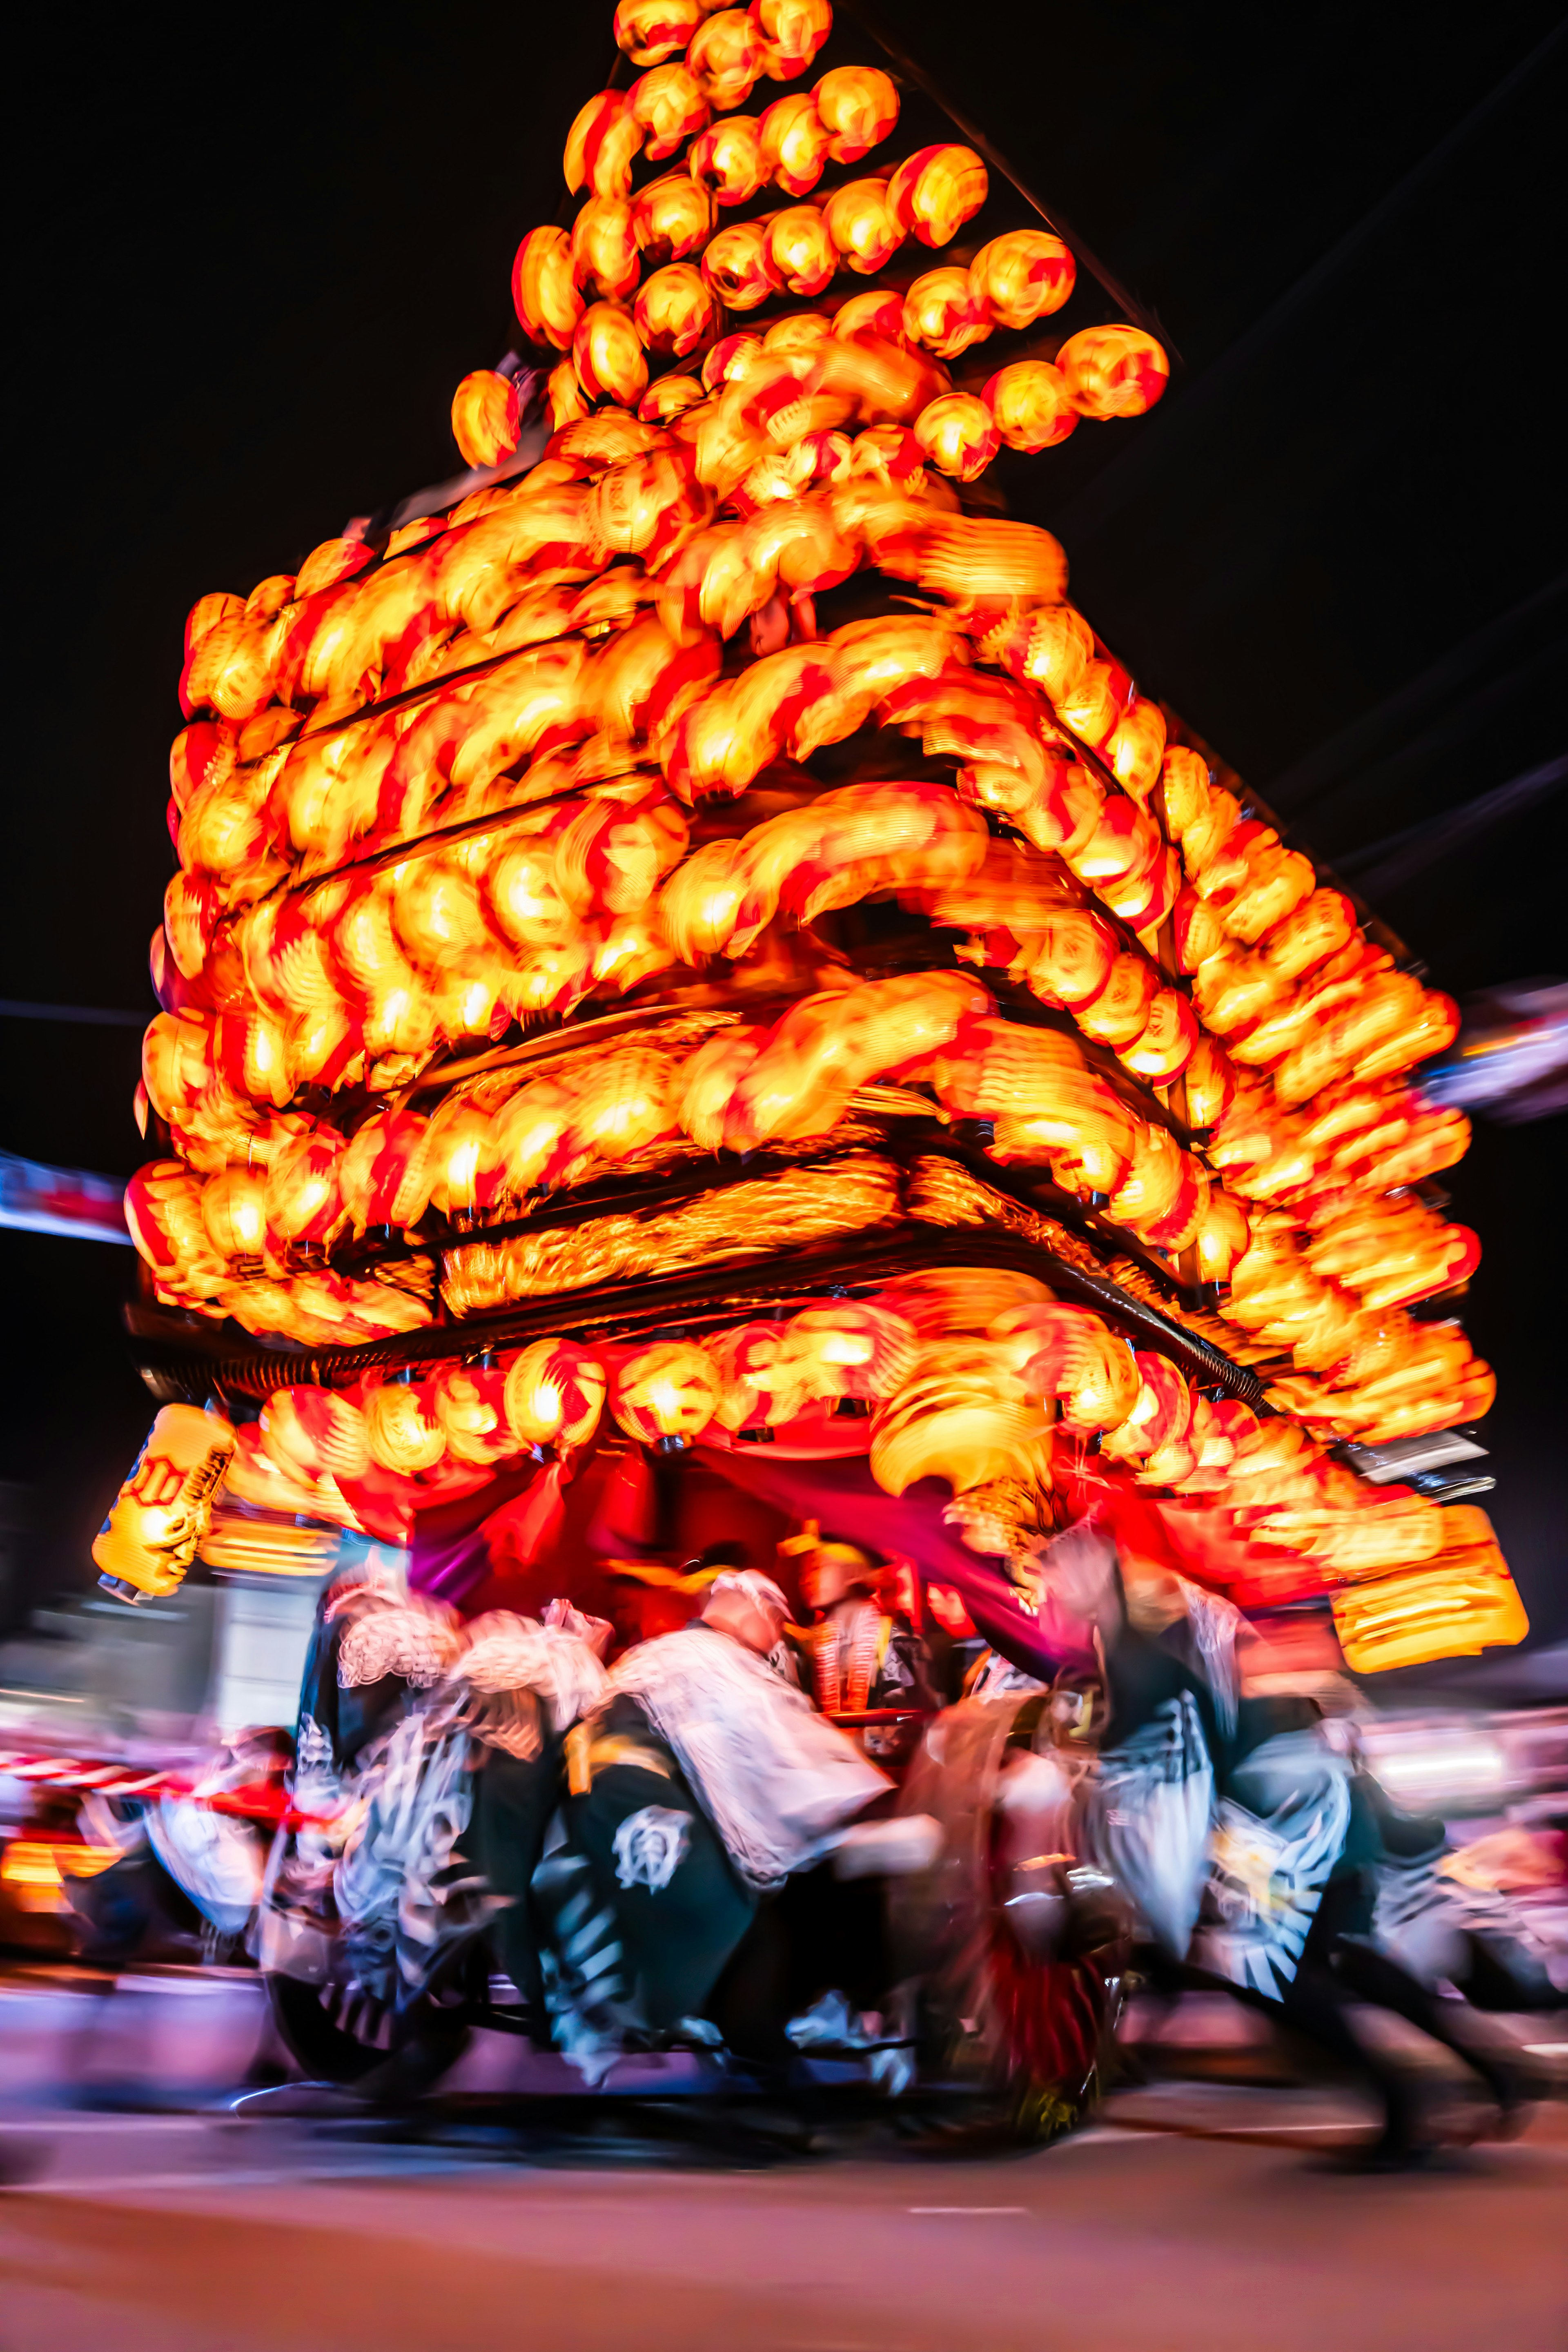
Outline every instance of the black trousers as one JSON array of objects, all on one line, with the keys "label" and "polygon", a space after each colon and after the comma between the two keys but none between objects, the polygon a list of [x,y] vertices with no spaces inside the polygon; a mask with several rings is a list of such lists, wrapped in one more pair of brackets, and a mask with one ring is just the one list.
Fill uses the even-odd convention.
[{"label": "black trousers", "polygon": [[530,1892],[552,1811],[560,1797],[560,1743],[550,1739],[538,1757],[521,1760],[499,1748],[488,1748],[474,1781],[474,1810],[468,1838],[474,1861],[496,1895],[508,1898],[508,1907],[498,1914],[491,1933],[501,1967],[528,2002],[537,2007],[543,1998],[538,1958],[538,1928]]},{"label": "black trousers", "polygon": [[737,1875],[719,1836],[681,1780],[626,1762],[596,1770],[590,1791],[568,1801],[569,1839],[588,1860],[600,1897],[615,1913],[628,1989],[642,2021],[653,2031],[666,2031],[684,2017],[702,2015],[716,1982],[752,1922],[759,1898]]}]

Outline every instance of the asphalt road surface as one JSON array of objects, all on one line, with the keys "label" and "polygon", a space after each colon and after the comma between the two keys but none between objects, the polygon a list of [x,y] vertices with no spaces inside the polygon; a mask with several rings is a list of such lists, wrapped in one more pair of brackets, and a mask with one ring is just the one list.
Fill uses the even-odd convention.
[{"label": "asphalt road surface", "polygon": [[1568,2333],[1568,2106],[1539,2107],[1521,2139],[1458,2153],[1419,2175],[1370,2178],[1343,2165],[1368,2116],[1347,2094],[1179,2082],[1118,2095],[1089,2128],[1029,2155],[954,2155],[883,2127],[820,2130],[811,2143],[769,2124],[717,2137],[674,2105],[548,2119],[503,2097],[447,2098],[399,2126],[288,2090],[233,2110],[202,2073],[242,2057],[255,2025],[243,1989],[191,1982],[156,1993],[132,1994],[113,2044],[79,2048],[92,2009],[67,1989],[0,1988],[0,2147],[24,2175],[0,2192],[0,2352],[469,2352],[535,2344],[560,2352],[1248,2352],[1563,2351]]}]

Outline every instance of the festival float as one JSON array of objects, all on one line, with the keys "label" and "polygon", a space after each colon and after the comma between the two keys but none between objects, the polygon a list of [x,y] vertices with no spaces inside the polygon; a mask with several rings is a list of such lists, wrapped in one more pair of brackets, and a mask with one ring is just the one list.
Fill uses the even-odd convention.
[{"label": "festival float", "polygon": [[122,1598],[171,1591],[194,1562],[279,1564],[344,1532],[410,1551],[414,1582],[465,1608],[518,1605],[637,1560],[674,1570],[726,1511],[777,1538],[810,1520],[902,1560],[949,1617],[1026,1662],[1039,1652],[1043,1541],[1082,1517],[1250,1611],[1330,1611],[1347,1663],[1368,1672],[1519,1641],[1526,1620],[1489,1523],[1449,1471],[1494,1392],[1457,1311],[1480,1252],[1434,1182],[1468,1148],[1467,1118],[1422,1094],[1420,1066],[1455,1037],[1456,1006],[1121,656],[1069,597],[1068,550],[1006,511],[1001,486],[1076,435],[1129,434],[1168,391],[1167,352],[1090,255],[933,100],[817,0],[620,0],[617,71],[571,124],[560,215],[521,237],[511,278],[518,348],[456,386],[451,416],[464,481],[318,545],[295,572],[201,596],[189,613],[167,818],[177,862],[151,950],[157,996],[135,1108],[151,1152],[125,1202],[148,1293],[129,1319],[159,1417],[94,1551]]}]

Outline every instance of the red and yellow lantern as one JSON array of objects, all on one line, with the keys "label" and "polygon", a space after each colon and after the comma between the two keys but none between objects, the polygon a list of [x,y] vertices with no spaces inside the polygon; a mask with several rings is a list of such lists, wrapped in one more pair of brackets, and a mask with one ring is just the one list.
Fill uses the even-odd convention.
[{"label": "red and yellow lantern", "polygon": [[1074,404],[1082,415],[1100,420],[1142,415],[1161,398],[1169,378],[1169,360],[1156,340],[1140,329],[1120,323],[1084,329],[1065,342],[1057,357]]},{"label": "red and yellow lantern", "polygon": [[714,110],[726,110],[742,105],[764,70],[766,60],[763,35],[746,11],[732,7],[707,16],[688,47],[687,62]]},{"label": "red and yellow lantern", "polygon": [[768,251],[767,232],[772,221],[753,221],[732,226],[719,232],[710,242],[701,258],[701,275],[715,297],[729,309],[744,311],[758,307],[779,289]]},{"label": "red and yellow lantern", "polygon": [[715,1417],[722,1400],[723,1385],[718,1367],[708,1351],[692,1343],[660,1342],[635,1352],[621,1364],[615,1377],[613,1402],[615,1416],[621,1428],[638,1441],[666,1451],[676,1451],[695,1440]]},{"label": "red and yellow lantern", "polygon": [[952,394],[939,396],[920,413],[913,428],[917,441],[928,460],[942,473],[962,481],[974,480],[990,465],[1000,446],[1000,436],[985,403],[970,394]]},{"label": "red and yellow lantern", "polygon": [[428,1390],[411,1381],[393,1379],[368,1389],[363,1399],[367,1444],[371,1459],[383,1469],[411,1476],[434,1468],[447,1455],[447,1433],[436,1413]]},{"label": "red and yellow lantern", "polygon": [[1000,437],[1010,448],[1034,453],[1060,444],[1075,430],[1079,418],[1059,370],[1046,362],[1029,361],[1014,362],[992,376],[984,387],[983,397],[994,420]]},{"label": "red and yellow lantern", "polygon": [[594,194],[625,199],[630,194],[632,166],[642,142],[642,131],[632,113],[626,92],[604,90],[588,100],[575,117],[567,136],[563,158],[563,171],[568,189],[575,194],[587,185]]},{"label": "red and yellow lantern", "polygon": [[1018,331],[1061,308],[1072,294],[1077,272],[1071,253],[1058,236],[1042,230],[1024,229],[1008,232],[983,247],[971,264],[969,272],[977,299],[985,304],[997,325]]},{"label": "red and yellow lantern", "polygon": [[[712,339],[718,322],[714,298],[698,268],[689,264],[670,264],[654,273],[639,292],[634,309],[634,319],[640,339],[649,351],[685,357]],[[681,401],[676,404],[675,414],[690,402]],[[693,394],[700,397],[700,387],[692,384]]]},{"label": "red and yellow lantern", "polygon": [[902,313],[904,338],[944,360],[952,360],[991,333],[991,316],[983,300],[976,299],[968,272],[950,266],[925,273],[912,283],[905,298]]},{"label": "red and yellow lantern", "polygon": [[989,189],[985,166],[974,151],[959,145],[939,145],[921,149],[899,167],[889,184],[889,200],[901,226],[930,247],[950,243],[963,225],[984,205]]},{"label": "red and yellow lantern", "polygon": [[765,247],[768,270],[781,289],[805,298],[818,293],[830,282],[837,266],[838,257],[821,214],[816,207],[801,204],[773,215],[767,231]]},{"label": "red and yellow lantern", "polygon": [[524,1350],[511,1361],[506,1375],[503,1396],[505,1417],[515,1439],[522,1445],[553,1444],[564,1449],[587,1444],[598,1425],[606,1394],[606,1374],[599,1360],[587,1350],[565,1339],[545,1339]]},{"label": "red and yellow lantern", "polygon": [[888,74],[876,68],[851,66],[836,68],[822,77],[813,93],[817,113],[828,135],[828,152],[832,161],[842,165],[858,162],[889,135],[899,120],[900,103],[897,90]]},{"label": "red and yellow lantern", "polygon": [[831,32],[833,18],[831,0],[751,0],[750,13],[763,43],[763,72],[774,81],[794,79],[808,68]]},{"label": "red and yellow lantern", "polygon": [[687,258],[700,251],[713,230],[717,211],[712,194],[685,173],[674,173],[650,184],[637,194],[632,204],[633,233],[650,266]]},{"label": "red and yellow lantern", "polygon": [[623,199],[613,197],[591,197],[579,211],[570,236],[574,278],[580,288],[591,289],[605,299],[616,299],[630,293],[637,287],[641,268],[640,252],[635,236],[631,208]]},{"label": "red and yellow lantern", "polygon": [[759,140],[771,180],[787,194],[798,197],[808,194],[820,179],[829,154],[830,136],[819,115],[814,93],[795,93],[773,101],[758,119]]},{"label": "red and yellow lantern", "polygon": [[769,162],[763,147],[757,118],[738,114],[713,123],[694,140],[688,156],[688,168],[693,182],[712,191],[721,208],[748,203],[769,179]]},{"label": "red and yellow lantern", "polygon": [[625,407],[636,406],[647,384],[647,355],[630,312],[622,305],[603,301],[592,305],[582,316],[572,341],[572,366],[584,396],[591,402],[607,398]]},{"label": "red and yellow lantern", "polygon": [[700,23],[702,12],[698,0],[619,0],[614,16],[614,35],[618,47],[637,67],[655,67],[678,55],[686,47]]},{"label": "red and yellow lantern", "polygon": [[467,466],[478,467],[492,467],[516,452],[520,436],[519,397],[515,382],[489,370],[479,370],[468,374],[458,384],[452,404],[452,432]]},{"label": "red and yellow lantern", "polygon": [[[871,275],[882,268],[904,241],[905,231],[889,199],[887,182],[878,178],[865,178],[847,184],[827,198],[822,215],[829,239],[847,268],[856,274]],[[903,332],[900,314],[900,336]]]},{"label": "red and yellow lantern", "polygon": [[566,230],[552,226],[532,229],[521,242],[513,265],[512,295],[516,315],[531,340],[567,351],[584,306],[574,276],[571,243]]},{"label": "red and yellow lantern", "polygon": [[709,119],[709,103],[694,74],[684,63],[661,63],[639,78],[628,94],[630,112],[643,137],[643,152],[649,161],[662,161],[677,152],[682,142],[701,131]]}]

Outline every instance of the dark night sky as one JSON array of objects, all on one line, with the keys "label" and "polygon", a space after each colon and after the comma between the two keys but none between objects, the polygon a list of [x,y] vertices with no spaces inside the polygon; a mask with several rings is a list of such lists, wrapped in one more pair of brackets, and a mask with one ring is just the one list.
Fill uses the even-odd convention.
[{"label": "dark night sky", "polygon": [[[1055,528],[1069,553],[1075,596],[1127,661],[1331,859],[1469,800],[1564,750],[1561,360],[1561,226],[1552,222],[1568,43],[1540,55],[1558,11],[1504,0],[1450,21],[1359,5],[1248,13],[1131,0],[1074,10],[888,1],[883,14],[952,96],[1160,318],[1184,363],[1159,411],[1135,426],[1084,427],[1064,450],[996,469],[1014,510]],[[144,955],[172,861],[163,819],[184,614],[197,593],[289,569],[345,520],[455,469],[447,412],[456,380],[507,347],[510,259],[521,233],[557,210],[563,130],[611,63],[610,0],[546,8],[363,6],[36,12],[8,121],[11,374],[22,423],[11,457],[14,678],[0,996],[151,1009]],[[1465,1319],[1503,1383],[1491,1422],[1496,1520],[1541,1633],[1568,1633],[1560,1327],[1563,1122],[1520,1130],[1484,1126],[1450,1189],[1488,1247]],[[150,1412],[118,1334],[131,1253],[0,1233],[7,1346],[0,1476],[37,1482],[47,1561],[72,1578]],[[1379,908],[1456,992],[1563,966],[1562,797],[1514,819],[1384,898]],[[135,1165],[135,1032],[0,1022],[5,1147],[124,1175]]]}]

